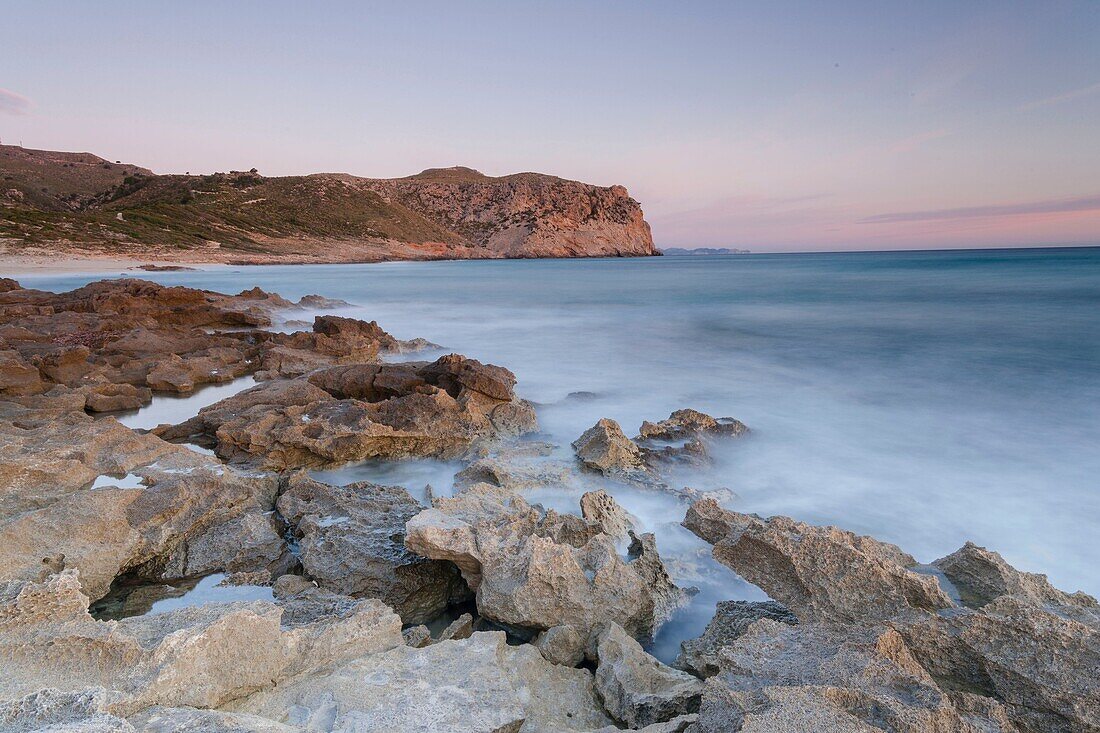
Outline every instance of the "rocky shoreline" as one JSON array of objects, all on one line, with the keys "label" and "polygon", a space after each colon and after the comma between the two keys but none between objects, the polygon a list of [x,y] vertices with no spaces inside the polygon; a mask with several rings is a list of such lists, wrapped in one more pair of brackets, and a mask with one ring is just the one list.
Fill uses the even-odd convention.
[{"label": "rocky shoreline", "polygon": [[[672,478],[678,465],[707,465],[710,445],[751,435],[744,423],[687,409],[642,425],[633,439],[613,420],[601,419],[575,441],[568,461],[540,439],[536,409],[518,395],[513,373],[455,353],[417,360],[443,350],[429,342],[396,340],[377,324],[321,313],[307,330],[288,332],[282,320],[343,305],[315,295],[294,303],[256,288],[233,296],[130,279],[99,282],[59,295],[0,281],[0,731],[613,731],[716,733],[720,731],[1100,731],[1100,605],[1088,595],[1055,590],[1041,575],[1018,572],[993,551],[970,544],[926,566],[893,545],[842,530],[730,511],[727,493],[679,487]],[[653,537],[613,498],[619,485],[673,496],[683,508],[683,526],[710,545],[714,559],[765,592],[772,601],[724,601],[701,637],[685,640],[673,666],[647,654],[644,643],[689,601],[695,589],[676,584]],[[460,459],[453,493],[417,501],[405,487],[319,481],[309,471],[369,459],[426,458]],[[177,423],[132,431],[112,416],[148,405],[154,393],[182,395],[251,375],[257,383]],[[270,600],[214,602],[157,613],[127,591],[217,576],[228,586],[264,588]],[[579,501],[569,513],[542,508],[530,495],[547,485],[576,487]],[[125,612],[109,617],[88,612],[96,601],[119,596]]]}]

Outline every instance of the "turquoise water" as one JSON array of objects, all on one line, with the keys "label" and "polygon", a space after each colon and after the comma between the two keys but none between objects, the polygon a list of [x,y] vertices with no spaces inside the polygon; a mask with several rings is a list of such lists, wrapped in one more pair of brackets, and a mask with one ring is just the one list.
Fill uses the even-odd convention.
[{"label": "turquoise water", "polygon": [[[540,420],[551,437],[566,445],[600,417],[616,418],[628,432],[683,405],[741,419],[756,430],[752,438],[723,448],[714,469],[688,478],[701,488],[725,485],[737,493],[732,508],[837,525],[897,543],[922,561],[936,559],[970,540],[997,550],[1019,568],[1048,573],[1057,586],[1100,594],[1100,306],[1100,249],[665,257],[621,260],[499,261],[241,268],[142,275],[148,279],[235,292],[257,285],[293,298],[314,292],[356,303],[350,314],[375,320],[400,338],[424,337],[462,353],[509,367],[519,375],[519,393],[541,404]],[[683,510],[642,497],[624,496],[624,503],[653,526],[680,521]],[[95,277],[23,277],[23,284],[57,290],[74,287]],[[596,393],[591,401],[563,399],[574,390]]]}]

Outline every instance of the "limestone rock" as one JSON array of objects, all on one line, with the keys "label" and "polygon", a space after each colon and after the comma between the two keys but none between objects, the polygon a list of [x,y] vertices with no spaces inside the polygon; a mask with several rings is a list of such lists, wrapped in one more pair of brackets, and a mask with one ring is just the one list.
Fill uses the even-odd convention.
[{"label": "limestone rock", "polygon": [[639,539],[631,560],[624,560],[616,550],[615,541],[598,527],[574,516],[538,511],[517,494],[486,484],[476,484],[453,498],[437,498],[435,506],[416,515],[406,525],[406,547],[425,557],[450,561],[456,564],[475,593],[479,614],[504,624],[534,629],[546,629],[565,624],[574,625],[583,635],[610,619],[639,635],[652,632],[684,597],[668,579],[649,534]]},{"label": "limestone rock", "polygon": [[481,632],[461,641],[444,641],[420,649],[406,646],[350,661],[326,673],[306,675],[280,683],[272,689],[229,703],[225,708],[303,727],[358,731],[433,730],[454,732],[591,730],[610,723],[595,698],[591,672],[548,664],[532,646],[508,647],[504,632]]},{"label": "limestone rock", "polygon": [[281,677],[304,674],[365,654],[370,654],[403,645],[398,617],[375,599],[331,607],[332,612],[302,623],[281,624],[282,609],[268,602],[216,604],[184,608],[156,615],[132,617],[106,623],[91,619],[77,574],[68,570],[41,582],[10,582],[0,588],[0,658],[5,659],[5,673],[0,680],[0,699],[10,699],[50,686],[66,692],[102,686],[125,696],[111,711],[123,716],[151,705],[211,707],[267,687]]},{"label": "limestone rock", "polygon": [[439,615],[449,603],[463,596],[466,588],[455,567],[446,561],[425,559],[407,550],[404,545],[405,523],[420,511],[421,507],[402,487],[389,487],[361,482],[342,487],[327,485],[300,474],[289,479],[288,488],[278,500],[279,510],[298,534],[301,560],[304,570],[323,587],[351,596],[380,598],[399,613],[406,623],[422,623]]},{"label": "limestone rock", "polygon": [[644,470],[641,452],[637,445],[626,436],[617,422],[604,417],[580,436],[572,445],[578,457],[586,467],[610,476],[635,474]]},{"label": "limestone rock", "polygon": [[1067,594],[1053,587],[1044,575],[1021,572],[1012,567],[997,553],[969,542],[955,552],[932,563],[941,570],[959,592],[963,603],[972,608],[981,608],[1003,596],[1015,596],[1037,606],[1046,607],[1064,615],[1100,627],[1100,606],[1095,599],[1083,593]]},{"label": "limestone rock", "polygon": [[[79,569],[86,593],[97,599],[105,594],[114,578],[126,569],[149,579],[180,577],[164,571],[169,559],[184,544],[204,533],[212,525],[227,522],[248,512],[270,509],[277,487],[274,477],[241,474],[206,456],[147,435],[141,436],[111,420],[94,420],[81,413],[22,410],[9,403],[0,403],[0,412],[13,418],[11,424],[0,418],[0,457],[4,462],[0,471],[0,579],[34,579],[42,569],[42,558],[64,555],[63,567]],[[87,488],[101,475],[122,476],[131,473],[142,479],[142,486]]]},{"label": "limestone rock", "polygon": [[596,688],[605,707],[614,718],[632,728],[639,728],[656,723],[667,721],[680,715],[693,713],[698,710],[703,686],[698,679],[686,673],[664,665],[643,651],[640,644],[615,623],[611,624],[598,635],[597,652],[599,663],[595,674]]},{"label": "limestone rock", "polygon": [[764,618],[792,625],[797,623],[795,617],[782,605],[773,601],[757,602],[735,601],[718,602],[715,614],[701,636],[681,642],[681,651],[674,666],[703,678],[713,676],[719,672],[718,656],[721,649],[728,646],[745,633],[754,622]]},{"label": "limestone rock", "polygon": [[521,434],[538,428],[532,407],[513,395],[511,372],[451,354],[430,364],[357,365],[320,370],[303,379],[272,381],[201,410],[197,418],[157,432],[167,440],[201,436],[214,442],[218,455],[228,460],[259,460],[276,469],[332,464],[371,458],[397,458],[415,456],[455,457],[476,442]]},{"label": "limestone rock", "polygon": [[845,622],[872,619],[886,619],[914,609],[933,611],[954,606],[934,577],[907,570],[917,562],[895,546],[833,527],[815,527],[784,517],[773,517],[767,520],[722,509],[714,500],[702,500],[691,505],[683,525],[713,546],[714,557],[782,603],[802,622],[815,620]]},{"label": "limestone rock", "polygon": [[584,493],[580,500],[580,507],[584,519],[600,526],[601,530],[606,534],[617,539],[626,539],[638,525],[637,520],[630,516],[606,491],[598,490]]},{"label": "limestone rock", "polygon": [[887,626],[818,624],[791,626],[766,619],[753,623],[743,635],[719,653],[722,673],[708,680],[699,713],[698,730],[708,732],[735,730],[831,730],[867,733],[884,729],[906,733],[940,730],[973,733],[980,731],[1016,731],[1013,726],[998,726],[995,722],[998,704],[991,699],[981,720],[971,720],[969,709],[960,712],[951,696],[938,687],[935,680],[918,662],[900,633]]},{"label": "limestone rock", "polygon": [[569,667],[578,666],[585,658],[586,639],[578,631],[575,627],[568,625],[562,625],[553,627],[539,633],[533,643],[545,659],[551,663]]}]

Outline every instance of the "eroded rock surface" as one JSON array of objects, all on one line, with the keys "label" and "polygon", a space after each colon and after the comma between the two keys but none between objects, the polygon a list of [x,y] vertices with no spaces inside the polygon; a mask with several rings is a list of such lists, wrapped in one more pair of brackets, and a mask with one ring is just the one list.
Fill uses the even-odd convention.
[{"label": "eroded rock surface", "polygon": [[599,663],[595,674],[596,688],[605,707],[614,718],[633,729],[670,720],[678,716],[697,712],[704,684],[699,679],[682,671],[666,666],[643,651],[639,643],[614,622],[598,635],[596,646]]},{"label": "eroded rock surface", "polygon": [[414,516],[406,526],[406,546],[421,556],[454,562],[475,593],[479,614],[501,623],[538,630],[569,624],[585,634],[611,619],[638,636],[652,632],[685,597],[672,583],[658,558],[651,534],[638,538],[631,557],[626,560],[618,553],[615,540],[603,532],[602,526],[571,515],[540,511],[515,493],[487,484],[476,484],[453,498],[438,498],[432,507]]},{"label": "eroded rock surface", "polygon": [[219,456],[231,461],[257,460],[269,468],[281,469],[332,464],[371,458],[396,458],[416,456],[453,457],[461,454],[477,441],[521,434],[536,429],[537,423],[532,407],[513,393],[514,377],[506,370],[452,354],[431,363],[369,364],[327,368],[312,372],[306,379],[270,381],[203,409],[196,418],[158,433],[169,439],[195,439],[211,442]]},{"label": "eroded rock surface", "polygon": [[723,601],[718,603],[714,616],[701,636],[681,642],[681,651],[674,665],[704,679],[719,673],[719,652],[744,634],[753,623],[764,618],[783,623],[796,624],[797,620],[791,612],[782,605],[773,601],[758,602],[736,601]]},{"label": "eroded rock surface", "polygon": [[278,501],[279,511],[293,527],[298,539],[303,570],[324,588],[351,596],[379,598],[396,610],[405,623],[418,624],[438,616],[449,604],[463,597],[468,591],[455,566],[447,561],[425,559],[407,550],[404,545],[405,523],[423,508],[403,488],[381,486],[362,481],[341,487],[326,484],[299,474],[292,477]]},{"label": "eroded rock surface", "polygon": [[916,560],[895,546],[833,527],[817,527],[782,517],[764,519],[723,509],[715,501],[707,499],[694,503],[688,511],[683,525],[714,546],[713,557],[762,589],[792,611],[800,621],[825,621],[848,622],[875,618],[886,619],[911,610],[935,611],[955,605],[933,577],[908,570],[917,564]]}]

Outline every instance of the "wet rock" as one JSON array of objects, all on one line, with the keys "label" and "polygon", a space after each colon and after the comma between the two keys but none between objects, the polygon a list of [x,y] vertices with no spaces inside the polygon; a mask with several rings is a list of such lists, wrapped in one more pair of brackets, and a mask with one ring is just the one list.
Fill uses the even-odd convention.
[{"label": "wet rock", "polygon": [[632,728],[638,728],[672,719],[680,715],[693,713],[698,710],[703,687],[699,680],[686,673],[664,665],[643,651],[639,643],[617,624],[612,623],[598,635],[597,652],[599,662],[595,677],[597,691],[607,711],[618,721]]},{"label": "wet rock", "polygon": [[274,513],[254,510],[212,527],[176,547],[164,563],[164,577],[175,578],[202,576],[217,572],[252,575],[266,583],[282,574],[295,563],[281,534],[282,528]]},{"label": "wet rock", "polygon": [[716,418],[693,409],[681,409],[673,412],[668,419],[654,423],[645,421],[640,428],[638,440],[660,440],[675,441],[696,438],[701,436],[726,437],[742,437],[750,432],[747,426],[733,418]]},{"label": "wet rock", "polygon": [[86,410],[93,412],[110,412],[126,410],[135,410],[150,402],[152,398],[152,393],[150,389],[127,384],[98,384],[84,387]]},{"label": "wet rock", "polygon": [[458,640],[469,638],[472,634],[474,630],[474,621],[472,615],[468,613],[464,613],[448,625],[440,634],[439,641]]},{"label": "wet rock", "polygon": [[298,474],[289,480],[287,489],[278,500],[279,509],[299,537],[300,558],[305,572],[323,587],[351,596],[380,598],[399,613],[406,623],[421,623],[436,617],[453,601],[462,597],[467,591],[455,567],[446,561],[425,559],[407,550],[404,545],[405,523],[423,508],[401,487],[389,487],[361,482],[342,487],[325,484]]},{"label": "wet rock", "polygon": [[539,633],[533,643],[545,659],[551,663],[571,667],[576,667],[584,660],[587,640],[576,628],[570,625],[562,625],[553,627]]},{"label": "wet rock", "polygon": [[[269,467],[280,469],[333,464],[369,458],[395,458],[415,456],[455,457],[476,442],[528,432],[538,427],[532,408],[509,391],[505,401],[449,380],[450,371],[436,367],[441,361],[458,370],[463,379],[491,368],[453,354],[429,365],[362,365],[321,370],[306,379],[274,381],[201,410],[198,417],[157,433],[171,440],[199,434],[215,442],[218,455],[228,460],[261,460]],[[456,364],[477,364],[468,372],[457,368]],[[466,380],[489,390],[483,382],[472,377]]]},{"label": "wet rock", "polygon": [[516,383],[516,378],[512,372],[502,367],[488,364],[456,354],[449,354],[424,367],[420,371],[421,376],[430,383],[440,387],[456,398],[466,389],[483,394],[495,400],[508,401],[514,397],[513,389]]},{"label": "wet rock", "polygon": [[685,595],[668,581],[650,536],[642,536],[632,559],[626,561],[616,552],[615,541],[598,527],[577,517],[538,511],[517,494],[486,484],[478,484],[451,498],[438,498],[434,506],[417,514],[406,525],[406,547],[422,556],[454,562],[475,593],[479,614],[500,623],[535,629],[546,629],[565,624],[573,625],[583,634],[611,619],[637,635],[649,633],[665,619]]},{"label": "wet rock", "polygon": [[895,546],[833,527],[816,527],[784,517],[760,518],[723,509],[714,500],[702,500],[690,506],[683,525],[714,546],[713,556],[790,609],[800,621],[850,621],[890,618],[911,610],[933,611],[954,606],[934,577],[907,570],[917,562]]},{"label": "wet rock", "polygon": [[1044,575],[1021,572],[1012,567],[997,553],[969,542],[955,552],[931,563],[939,568],[957,589],[964,604],[972,608],[979,609],[1003,596],[1017,597],[1033,605],[1050,608],[1058,613],[1100,627],[1100,606],[1095,599],[1083,593],[1067,594],[1053,587]]},{"label": "wet rock", "polygon": [[617,422],[604,417],[585,432],[572,445],[578,457],[586,467],[609,476],[632,476],[644,470],[641,452],[637,445],[626,436]]},{"label": "wet rock", "polygon": [[700,637],[681,642],[681,651],[673,666],[703,678],[710,677],[719,672],[718,656],[721,649],[728,646],[745,633],[754,622],[765,618],[774,621],[794,625],[798,622],[790,611],[780,604],[773,601],[758,602],[736,601],[723,601],[718,603],[715,614]]},{"label": "wet rock", "polygon": [[307,728],[324,724],[324,729],[361,731],[428,730],[480,733],[487,731],[549,731],[589,730],[610,724],[594,695],[591,672],[548,664],[531,645],[507,646],[504,632],[482,632],[464,640],[441,642],[422,648],[401,647],[348,662],[327,673],[306,675],[278,684],[274,688],[228,704],[226,709],[249,713]]}]

